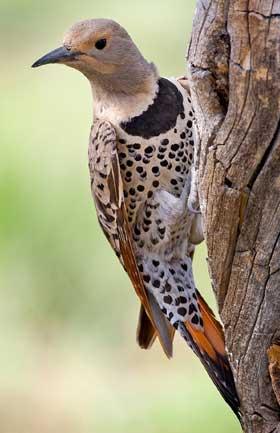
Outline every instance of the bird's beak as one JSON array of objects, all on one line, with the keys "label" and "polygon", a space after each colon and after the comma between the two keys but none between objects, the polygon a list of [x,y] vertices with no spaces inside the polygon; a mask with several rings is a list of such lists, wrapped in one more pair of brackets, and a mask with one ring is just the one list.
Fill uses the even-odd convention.
[{"label": "bird's beak", "polygon": [[76,52],[70,50],[63,46],[52,51],[45,55],[35,62],[32,66],[33,68],[52,63],[68,63],[69,61],[77,59],[77,58],[81,53],[76,51]]}]

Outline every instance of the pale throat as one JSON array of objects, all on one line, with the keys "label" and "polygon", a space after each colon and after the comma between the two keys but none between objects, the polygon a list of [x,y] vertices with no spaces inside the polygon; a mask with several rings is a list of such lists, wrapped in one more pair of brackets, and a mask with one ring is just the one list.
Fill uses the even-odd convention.
[{"label": "pale throat", "polygon": [[91,81],[90,82],[92,90],[93,100],[93,120],[97,119],[110,121],[114,124],[127,121],[132,118],[141,114],[152,104],[158,92],[158,78],[156,75],[152,75],[144,79],[143,84],[137,92],[131,94],[110,92],[95,83]]}]

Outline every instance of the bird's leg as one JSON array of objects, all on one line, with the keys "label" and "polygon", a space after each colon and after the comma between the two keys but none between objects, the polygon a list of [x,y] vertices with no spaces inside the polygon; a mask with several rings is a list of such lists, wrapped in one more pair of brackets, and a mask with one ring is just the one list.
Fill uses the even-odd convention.
[{"label": "bird's leg", "polygon": [[201,214],[199,201],[198,186],[198,170],[195,166],[195,163],[192,167],[191,183],[190,194],[189,192],[188,203],[188,208],[190,212],[196,214]]},{"label": "bird's leg", "polygon": [[200,146],[200,142],[199,138],[198,133],[194,126],[194,132],[197,138],[194,151],[194,162],[191,171],[191,182],[190,191],[188,199],[188,208],[191,213],[195,214],[193,220],[190,232],[190,237],[189,239],[192,244],[196,245],[200,243],[204,240],[203,225],[203,221],[201,213],[199,197],[199,164]]},{"label": "bird's leg", "polygon": [[194,120],[193,127],[193,132],[195,140],[194,141],[195,145],[194,146],[194,158],[192,167],[191,172],[191,185],[189,197],[188,202],[188,207],[191,212],[196,214],[200,213],[199,190],[199,164],[201,145],[199,134],[196,123]]}]

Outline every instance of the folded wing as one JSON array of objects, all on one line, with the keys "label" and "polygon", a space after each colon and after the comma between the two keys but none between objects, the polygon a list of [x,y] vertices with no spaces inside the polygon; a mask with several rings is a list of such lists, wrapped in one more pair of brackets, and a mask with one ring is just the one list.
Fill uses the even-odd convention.
[{"label": "folded wing", "polygon": [[130,228],[128,223],[123,191],[123,186],[116,145],[117,141],[116,132],[113,126],[107,121],[96,121],[92,128],[89,146],[89,167],[91,182],[91,188],[97,212],[98,219],[104,233],[128,274],[147,316],[157,335],[165,352],[168,357],[172,357],[172,338],[170,334],[170,327],[160,310],[155,300],[151,299],[145,289],[141,274],[139,271],[134,251]]}]

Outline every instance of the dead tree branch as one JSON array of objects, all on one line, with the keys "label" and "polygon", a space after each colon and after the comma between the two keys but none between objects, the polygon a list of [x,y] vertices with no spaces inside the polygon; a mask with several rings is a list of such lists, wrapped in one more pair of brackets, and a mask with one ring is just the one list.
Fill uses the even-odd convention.
[{"label": "dead tree branch", "polygon": [[269,375],[267,349],[279,335],[280,327],[280,13],[280,0],[198,0],[188,58],[191,89],[201,143],[199,151],[199,194],[209,258],[209,268],[220,312],[225,328],[226,341],[240,399],[243,414],[244,430],[248,433],[265,433],[280,432],[280,412]]}]

